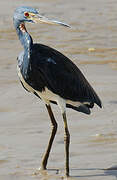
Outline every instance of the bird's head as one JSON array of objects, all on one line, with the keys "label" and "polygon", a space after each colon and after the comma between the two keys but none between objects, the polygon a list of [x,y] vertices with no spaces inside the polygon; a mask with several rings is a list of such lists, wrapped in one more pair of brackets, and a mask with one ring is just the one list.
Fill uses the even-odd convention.
[{"label": "bird's head", "polygon": [[13,19],[14,19],[14,23],[15,25],[18,24],[25,22],[37,23],[39,22],[41,23],[54,24],[60,25],[66,27],[71,27],[67,24],[59,21],[53,20],[51,20],[39,14],[39,11],[37,9],[30,7],[20,6],[22,7],[18,7],[15,11]]}]

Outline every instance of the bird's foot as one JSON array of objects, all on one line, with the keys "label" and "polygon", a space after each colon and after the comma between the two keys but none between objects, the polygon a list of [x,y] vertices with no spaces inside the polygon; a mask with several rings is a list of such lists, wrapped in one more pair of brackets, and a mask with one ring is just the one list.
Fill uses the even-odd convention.
[{"label": "bird's foot", "polygon": [[39,171],[43,171],[48,169],[42,165],[42,166],[38,168]]},{"label": "bird's foot", "polygon": [[61,179],[63,180],[67,180],[71,177],[67,175],[63,176]]},{"label": "bird's foot", "polygon": [[42,165],[41,167],[37,168],[35,172],[34,171],[34,175],[42,174],[46,171],[46,167],[45,169]]}]

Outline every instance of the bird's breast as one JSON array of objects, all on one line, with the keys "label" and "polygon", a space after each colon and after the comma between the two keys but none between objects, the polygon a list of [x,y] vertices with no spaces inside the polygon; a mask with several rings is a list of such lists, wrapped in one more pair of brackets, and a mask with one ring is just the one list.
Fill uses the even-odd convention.
[{"label": "bird's breast", "polygon": [[17,66],[17,72],[20,80],[22,84],[27,91],[32,92],[34,93],[34,89],[25,81],[21,73],[19,66]]}]

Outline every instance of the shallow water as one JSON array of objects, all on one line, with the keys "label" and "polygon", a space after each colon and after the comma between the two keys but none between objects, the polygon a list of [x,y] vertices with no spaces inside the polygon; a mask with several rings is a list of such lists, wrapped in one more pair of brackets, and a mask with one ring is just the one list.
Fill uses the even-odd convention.
[{"label": "shallow water", "polygon": [[71,110],[67,110],[68,122],[71,135],[70,160],[70,169],[71,179],[113,180],[117,178],[117,173],[116,169],[117,163],[116,153],[117,145],[117,86],[117,38],[116,34],[117,30],[117,0],[76,0],[72,1],[68,0],[45,0],[44,2],[39,0],[32,0],[26,1],[22,0],[18,1],[14,0],[8,0],[6,1],[0,1],[0,76],[0,180],[30,180],[34,179],[45,180],[50,180],[61,179],[64,174],[64,161],[63,124],[59,109],[55,106],[52,106],[59,125],[58,131],[49,160],[48,166],[49,170],[47,172],[35,173],[37,168],[40,166],[42,155],[45,150],[49,136],[50,130],[50,122],[44,104],[34,96],[24,91],[19,82],[16,71],[16,58],[22,48],[15,32],[12,21],[13,12],[17,6],[24,5],[32,6],[40,9],[40,13],[45,15],[48,17],[64,21],[72,26],[72,29],[66,29],[61,27],[42,24],[27,24],[27,29],[31,34],[35,42],[39,42],[53,47],[65,54],[77,64],[94,88],[102,100],[103,104],[103,110],[96,107],[92,110],[92,114],[89,116],[75,112]]}]

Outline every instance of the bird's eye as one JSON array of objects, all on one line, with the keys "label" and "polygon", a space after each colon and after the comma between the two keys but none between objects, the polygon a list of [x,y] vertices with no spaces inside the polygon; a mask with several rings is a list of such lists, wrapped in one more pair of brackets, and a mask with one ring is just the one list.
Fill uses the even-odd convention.
[{"label": "bird's eye", "polygon": [[29,13],[27,12],[25,12],[24,15],[25,17],[29,17]]}]

